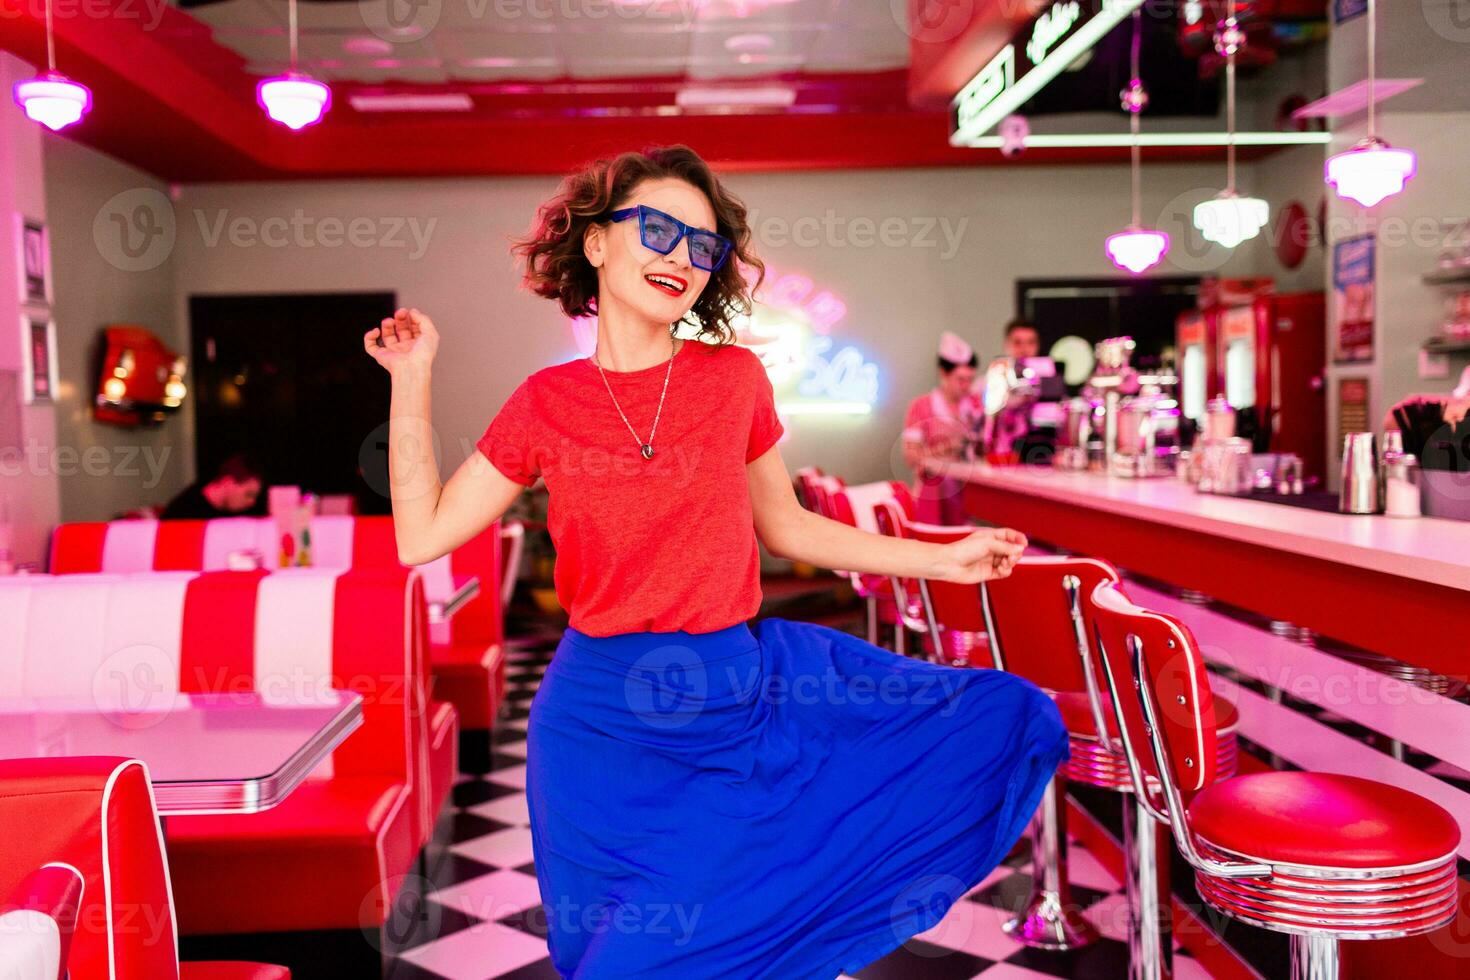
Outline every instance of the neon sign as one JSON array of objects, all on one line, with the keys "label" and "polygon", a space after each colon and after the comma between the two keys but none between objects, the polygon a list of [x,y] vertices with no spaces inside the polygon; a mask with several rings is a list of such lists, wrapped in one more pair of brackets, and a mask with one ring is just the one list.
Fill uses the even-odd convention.
[{"label": "neon sign", "polygon": [[[767,275],[750,314],[732,320],[737,343],[757,353],[774,388],[780,415],[869,415],[878,398],[879,370],[856,346],[838,343],[832,335],[848,313],[847,303],[832,291],[819,288],[809,276],[773,273],[768,265]],[[574,342],[583,356],[591,355],[597,343],[597,318],[585,317],[570,321]],[[681,326],[675,333],[687,339],[695,337],[697,331]]]},{"label": "neon sign", "polygon": [[737,342],[755,352],[760,358],[774,387],[781,414],[869,415],[878,395],[878,369],[856,346],[839,344],[831,334],[847,315],[847,303],[831,291],[818,288],[808,276],[772,273],[768,268],[768,281],[762,288],[750,315],[736,321]]},{"label": "neon sign", "polygon": [[1039,17],[1035,23],[1030,41],[1026,45],[1025,52],[1033,64],[1041,63],[1050,49],[1062,39],[1077,23],[1081,16],[1081,4],[1075,0],[1068,2],[1059,2]]},{"label": "neon sign", "polygon": [[1033,22],[1028,41],[1019,52],[1014,44],[1008,44],[965,85],[952,101],[951,146],[970,146],[1033,97],[1041,88],[1091,48],[1128,15],[1142,5],[1142,0],[1057,0]]}]

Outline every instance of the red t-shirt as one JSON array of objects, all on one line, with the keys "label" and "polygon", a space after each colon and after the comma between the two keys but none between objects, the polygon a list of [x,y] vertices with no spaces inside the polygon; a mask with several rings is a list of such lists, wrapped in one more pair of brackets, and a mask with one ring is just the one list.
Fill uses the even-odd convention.
[{"label": "red t-shirt", "polygon": [[[645,460],[591,361],[584,358],[540,370],[516,388],[477,444],[480,451],[505,476],[528,486],[543,477],[549,490],[548,527],[556,550],[555,587],[572,627],[595,637],[639,631],[710,633],[750,619],[760,606],[759,561],[745,465],[771,449],[783,432],[765,370],[755,353],[738,346],[717,347],[686,339],[675,358],[650,460]],[[640,439],[648,438],[666,376],[667,361],[640,371],[606,373],[609,385]]]}]

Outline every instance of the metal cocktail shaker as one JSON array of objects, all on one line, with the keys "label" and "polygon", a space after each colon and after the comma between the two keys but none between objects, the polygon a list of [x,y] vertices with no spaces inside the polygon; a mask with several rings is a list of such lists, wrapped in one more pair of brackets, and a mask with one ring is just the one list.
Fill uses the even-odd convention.
[{"label": "metal cocktail shaker", "polygon": [[1357,514],[1372,514],[1380,511],[1380,476],[1374,435],[1370,432],[1345,435],[1342,457],[1342,476],[1340,492],[1339,509],[1342,513]]}]

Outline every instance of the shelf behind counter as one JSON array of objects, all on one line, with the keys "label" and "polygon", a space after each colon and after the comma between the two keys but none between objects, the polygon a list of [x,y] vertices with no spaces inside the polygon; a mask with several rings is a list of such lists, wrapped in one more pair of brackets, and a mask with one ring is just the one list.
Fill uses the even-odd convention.
[{"label": "shelf behind counter", "polygon": [[1470,675],[1470,522],[1325,513],[1258,500],[1205,495],[1172,478],[1134,479],[1032,466],[1000,467],[978,462],[940,464],[945,473],[964,481],[966,511],[983,521],[1016,527],[1035,539],[1069,550],[1103,557],[1128,570],[1280,620],[1450,676]]}]

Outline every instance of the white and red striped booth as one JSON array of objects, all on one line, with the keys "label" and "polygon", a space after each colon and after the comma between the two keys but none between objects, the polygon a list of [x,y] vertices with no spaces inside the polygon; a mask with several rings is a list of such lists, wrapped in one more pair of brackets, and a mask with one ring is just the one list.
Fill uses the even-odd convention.
[{"label": "white and red striped booth", "polygon": [[[381,923],[399,879],[411,870],[453,779],[455,734],[453,709],[427,714],[426,617],[421,578],[409,569],[319,570],[260,572],[168,572],[151,575],[34,576],[0,579],[0,696],[93,698],[95,678],[146,672],[151,691],[193,693],[251,691],[288,694],[299,687],[348,689],[364,695],[363,723],[306,782],[275,808],[254,814],[170,817],[168,845],[181,928],[191,934],[357,929]],[[435,737],[428,725],[447,712],[446,730]]]},{"label": "white and red striped booth", "polygon": [[[0,976],[10,980],[67,980],[70,947],[84,890],[84,878],[79,870],[65,862],[51,861],[26,875],[0,908]],[[6,877],[12,877],[21,868],[12,870]]]},{"label": "white and red striped booth", "polygon": [[0,824],[6,843],[0,850],[0,893],[13,896],[0,916],[0,975],[66,977],[72,980],[289,980],[290,972],[279,966],[242,962],[180,963],[169,871],[146,767],[138,761],[119,758],[75,757],[0,761]]},{"label": "white and red striped booth", "polygon": [[[500,525],[496,524],[447,556],[419,567],[429,598],[451,595],[455,577],[475,575],[480,581],[480,592],[446,623],[430,627],[430,659],[436,699],[454,705],[465,731],[489,731],[504,695],[505,675],[502,622]],[[272,518],[240,517],[208,520],[157,521],[145,520],[61,524],[53,531],[49,568],[53,574],[226,569],[232,552],[257,551],[271,565],[278,554],[277,527]],[[367,567],[400,568],[391,518],[317,514],[310,522],[311,568],[342,570]]]}]

